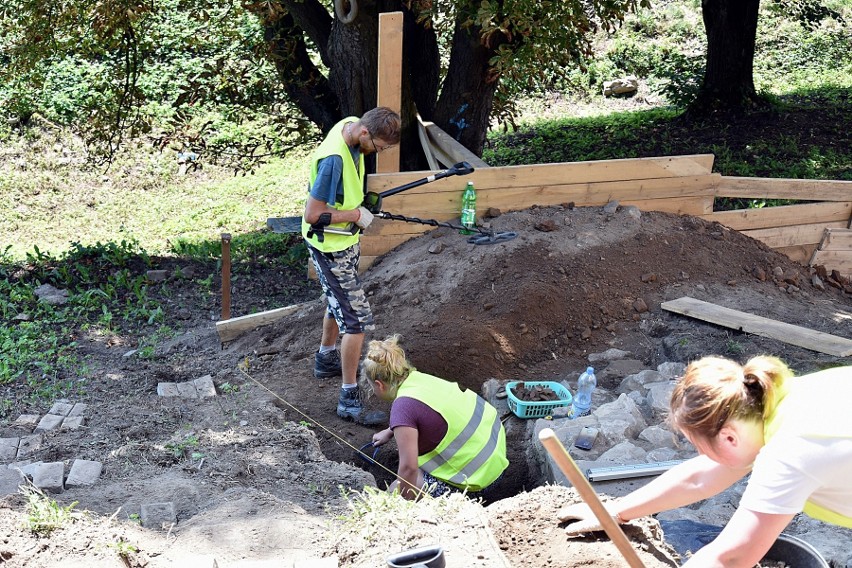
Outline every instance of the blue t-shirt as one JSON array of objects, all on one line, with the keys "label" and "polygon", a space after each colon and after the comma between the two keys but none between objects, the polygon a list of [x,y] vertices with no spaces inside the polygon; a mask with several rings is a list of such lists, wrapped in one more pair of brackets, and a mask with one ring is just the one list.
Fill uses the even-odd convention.
[{"label": "blue t-shirt", "polygon": [[[331,206],[344,201],[344,191],[342,179],[342,174],[343,162],[341,157],[337,155],[331,155],[319,161],[317,167],[317,175],[310,192],[311,197],[324,202]],[[360,155],[359,147],[349,148],[356,166],[357,166]]]}]

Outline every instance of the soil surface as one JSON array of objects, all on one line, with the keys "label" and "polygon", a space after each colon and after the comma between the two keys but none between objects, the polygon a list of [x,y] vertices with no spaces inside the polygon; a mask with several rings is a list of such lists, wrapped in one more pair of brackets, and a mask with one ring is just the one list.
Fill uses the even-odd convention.
[{"label": "soil surface", "polygon": [[[33,567],[62,566],[167,566],[193,558],[215,559],[220,568],[254,560],[295,559],[337,554],[341,566],[380,565],[376,559],[392,550],[369,541],[358,551],[329,536],[328,527],[353,507],[339,487],[357,489],[389,481],[396,467],[394,446],[388,444],[369,462],[355,453],[375,431],[340,419],[334,413],[340,380],[317,380],[311,372],[323,313],[318,284],[306,280],[304,268],[234,266],[231,312],[233,317],[306,301],[299,312],[221,345],[214,324],[220,313],[220,291],[201,284],[216,266],[156,260],[171,276],[156,289],[168,306],[167,322],[181,332],[159,344],[152,358],[140,358],[138,338],[131,334],[98,335],[78,329],[74,333],[91,373],[70,402],[87,404],[83,429],[49,431],[27,461],[64,462],[67,470],[76,458],[102,462],[104,470],[96,484],[52,496],[63,506],[76,501],[79,521],[44,538],[23,528],[25,496],[12,494],[0,501],[0,565]],[[488,247],[471,245],[455,231],[441,228],[397,247],[363,275],[378,327],[367,339],[398,333],[414,366],[480,392],[483,381],[574,380],[588,364],[588,355],[614,347],[627,351],[652,369],[664,361],[685,362],[713,353],[741,360],[763,353],[778,355],[801,374],[840,362],[834,357],[662,311],[661,302],[686,296],[852,340],[852,292],[847,281],[815,289],[809,269],[741,234],[694,217],[598,208],[574,208],[567,205],[505,214],[488,221],[496,230],[519,232],[517,239]],[[494,540],[515,566],[622,566],[613,544],[594,538],[566,539],[551,514],[575,497],[565,488],[544,487],[526,459],[527,441],[516,427],[508,441],[510,466],[485,505]],[[647,566],[674,565],[654,520],[648,518],[629,529],[628,537],[641,544]],[[52,403],[28,404],[24,385],[7,387],[2,395],[16,401],[15,412],[0,424],[0,437],[26,436],[33,431],[14,424],[21,414],[45,415]],[[199,399],[157,396],[158,383],[188,381],[211,375],[218,396]],[[173,502],[177,518],[163,527],[138,526],[143,504]],[[370,406],[387,410],[387,406],[372,399]],[[434,523],[445,535],[453,528]]]}]

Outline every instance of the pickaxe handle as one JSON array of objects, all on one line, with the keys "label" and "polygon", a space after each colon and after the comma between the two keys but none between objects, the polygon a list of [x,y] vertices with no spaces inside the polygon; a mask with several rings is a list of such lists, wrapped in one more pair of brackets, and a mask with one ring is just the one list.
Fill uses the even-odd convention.
[{"label": "pickaxe handle", "polygon": [[566,476],[595,515],[606,533],[624,557],[631,568],[644,568],[644,565],[619,526],[603,505],[596,493],[551,428],[545,428],[539,434],[539,438],[542,444]]}]

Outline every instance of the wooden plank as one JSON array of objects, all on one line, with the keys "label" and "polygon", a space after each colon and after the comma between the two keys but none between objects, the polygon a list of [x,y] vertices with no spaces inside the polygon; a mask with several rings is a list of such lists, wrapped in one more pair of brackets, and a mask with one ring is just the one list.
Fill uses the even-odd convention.
[{"label": "wooden plank", "polygon": [[705,302],[689,297],[682,298],[660,304],[662,309],[737,330],[773,339],[822,353],[840,357],[852,356],[852,340],[769,319]]},{"label": "wooden plank", "polygon": [[368,238],[366,236],[361,239],[361,252],[362,256],[379,256],[386,253],[391,250],[410,239],[419,236],[418,234],[400,234],[402,235],[379,236]]},{"label": "wooden plank", "polygon": [[808,245],[800,245],[788,247],[780,247],[774,248],[774,250],[789,257],[791,259],[804,265],[808,265],[811,258],[818,245],[816,244],[810,244]]},{"label": "wooden plank", "polygon": [[778,227],[745,231],[742,231],[742,233],[759,240],[771,248],[787,247],[806,244],[818,244],[821,240],[824,229],[831,227],[841,227],[845,225],[845,222],[835,222],[833,223],[827,223],[805,224],[788,227]]},{"label": "wooden plank", "polygon": [[801,224],[803,220],[813,223],[818,223],[842,221],[852,218],[852,201],[845,202],[829,202],[791,205],[740,210],[714,212],[704,216],[705,220],[718,222],[732,229],[739,231]]},{"label": "wooden plank", "polygon": [[452,159],[454,163],[465,161],[477,168],[488,168],[489,165],[432,122],[423,122],[428,137],[433,147],[436,147]]},{"label": "wooden plank", "polygon": [[[718,178],[718,173],[704,176],[605,182],[599,183],[559,184],[532,186],[482,189],[477,185],[477,207],[481,212],[492,206],[502,211],[521,210],[534,205],[549,206],[572,202],[577,206],[601,206],[613,200],[621,201],[692,197],[712,197],[714,185]],[[466,181],[474,176],[464,176],[463,180],[455,180],[455,190],[428,193],[402,192],[384,200],[382,209],[395,213],[410,216],[437,218],[441,220],[457,217],[460,211],[462,190]]]},{"label": "wooden plank", "polygon": [[418,136],[423,150],[428,164],[431,170],[439,170],[440,168],[434,156],[432,148],[427,136],[424,124],[419,114],[417,114],[418,128]]},{"label": "wooden plank", "polygon": [[852,230],[845,228],[827,228],[825,232],[819,248],[825,251],[852,251]]},{"label": "wooden plank", "polygon": [[839,251],[841,250],[832,251],[816,250],[813,255],[810,262],[810,266],[824,265],[829,271],[836,270],[846,276],[852,275],[852,250]]},{"label": "wooden plank", "polygon": [[644,211],[657,211],[685,215],[702,216],[712,211],[714,198],[710,196],[699,197],[676,198],[645,200],[629,200],[619,203],[624,206],[633,205]]},{"label": "wooden plank", "polygon": [[756,178],[723,176],[717,190],[717,197],[735,197],[759,199],[794,199],[812,201],[852,201],[852,181],[769,178]]},{"label": "wooden plank", "polygon": [[[377,98],[378,106],[385,106],[400,114],[401,110],[402,60],[403,27],[403,13],[398,11],[379,13],[378,66],[379,71],[378,75]],[[376,172],[399,172],[400,166],[400,146],[396,145],[378,153],[376,163]]]},{"label": "wooden plank", "polygon": [[315,300],[308,302],[302,303],[230,319],[218,322],[215,325],[221,343],[223,343],[234,339],[243,333],[249,330],[272,323],[290,315],[310,309],[319,305],[320,300]]},{"label": "wooden plank", "polygon": [[[705,166],[708,160],[702,155],[690,156],[658,157],[596,161],[481,168],[464,178],[475,182],[478,191],[482,189],[538,187],[554,185],[684,177],[673,170],[690,170],[693,177],[704,176],[711,173]],[[436,173],[428,171],[369,175],[366,188],[370,191],[381,192]],[[457,181],[453,177],[441,180],[409,190],[405,194],[432,193],[457,189]]]},{"label": "wooden plank", "polygon": [[[395,222],[403,227],[398,232],[394,232],[394,222],[384,221],[390,224],[380,232],[367,234],[362,237],[362,255],[372,255],[379,256],[388,252],[411,238],[416,237],[435,228],[427,225],[415,225],[407,223]],[[712,195],[706,197],[671,199],[662,199],[628,202],[621,205],[634,205],[644,211],[661,211],[670,213],[700,216],[712,209],[713,199]],[[421,228],[413,230],[404,227],[421,227]],[[370,230],[374,229],[372,224]]]}]

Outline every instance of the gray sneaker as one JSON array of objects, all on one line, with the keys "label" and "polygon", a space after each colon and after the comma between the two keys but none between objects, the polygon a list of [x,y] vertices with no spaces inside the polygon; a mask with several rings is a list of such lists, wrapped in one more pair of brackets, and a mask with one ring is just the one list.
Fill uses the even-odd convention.
[{"label": "gray sneaker", "polygon": [[314,373],[316,378],[327,378],[341,375],[341,362],[339,350],[335,349],[324,353],[317,352],[315,355],[315,360]]},{"label": "gray sneaker", "polygon": [[358,387],[350,389],[341,388],[337,408],[337,415],[342,418],[353,421],[364,426],[376,426],[388,424],[388,416],[386,412],[378,411],[366,412],[360,399]]}]

